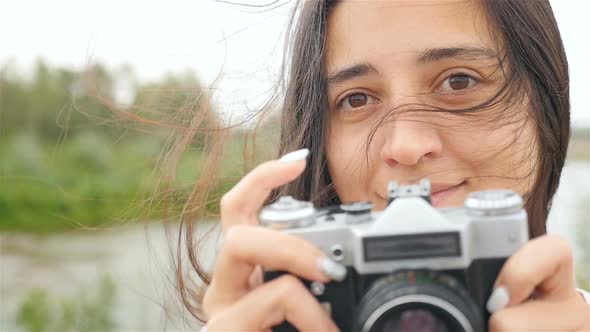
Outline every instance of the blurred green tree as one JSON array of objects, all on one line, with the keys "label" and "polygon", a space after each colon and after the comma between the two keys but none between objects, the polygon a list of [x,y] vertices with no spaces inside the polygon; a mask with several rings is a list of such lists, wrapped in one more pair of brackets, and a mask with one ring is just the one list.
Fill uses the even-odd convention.
[{"label": "blurred green tree", "polygon": [[[0,230],[16,229],[43,232],[109,224],[114,220],[125,220],[138,218],[141,200],[153,193],[157,175],[154,169],[163,151],[171,149],[179,139],[188,137],[189,147],[194,149],[195,158],[182,163],[194,163],[203,145],[206,134],[197,131],[211,125],[216,117],[198,77],[192,72],[169,74],[157,81],[138,83],[133,68],[127,65],[111,69],[99,63],[92,64],[81,70],[51,66],[39,59],[29,75],[19,71],[14,61],[8,61],[0,66]],[[157,219],[157,213],[145,216]],[[196,169],[194,165],[184,169]]]}]

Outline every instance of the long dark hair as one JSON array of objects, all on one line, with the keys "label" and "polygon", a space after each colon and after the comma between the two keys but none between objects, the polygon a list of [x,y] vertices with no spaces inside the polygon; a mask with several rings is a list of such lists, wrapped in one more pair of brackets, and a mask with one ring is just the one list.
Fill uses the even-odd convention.
[{"label": "long dark hair", "polygon": [[[568,67],[562,40],[548,0],[482,0],[481,3],[496,36],[503,49],[498,62],[506,65],[505,84],[495,96],[481,104],[462,111],[466,114],[473,110],[509,104],[526,97],[530,104],[528,120],[532,120],[536,131],[534,155],[526,156],[536,161],[532,177],[534,181],[532,187],[526,195],[525,207],[529,215],[529,230],[532,238],[546,233],[546,221],[551,200],[558,186],[561,171],[565,160],[569,137],[569,86]],[[288,194],[300,199],[312,200],[318,207],[336,203],[338,199],[328,171],[325,149],[327,140],[328,109],[324,63],[327,24],[331,11],[341,1],[335,0],[307,0],[300,2],[293,16],[291,33],[288,39],[283,71],[274,100],[281,100],[281,127],[278,155],[305,147],[311,150],[307,168],[298,179],[274,192],[269,202],[279,195]],[[209,276],[199,261],[193,239],[195,209],[203,206],[203,189],[211,187],[200,182],[196,187],[186,210],[192,212],[182,217],[185,228],[185,246],[190,264],[206,286],[209,282]],[[182,272],[181,258],[179,253],[177,271],[178,287],[185,306],[195,317],[203,319],[199,308],[202,292],[188,286]],[[209,173],[201,176],[211,178]],[[436,111],[446,111],[436,107]]]}]

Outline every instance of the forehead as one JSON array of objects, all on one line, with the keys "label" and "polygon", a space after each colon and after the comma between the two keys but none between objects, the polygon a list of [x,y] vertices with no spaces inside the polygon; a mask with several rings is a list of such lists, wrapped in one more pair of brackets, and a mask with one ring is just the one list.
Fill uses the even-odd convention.
[{"label": "forehead", "polygon": [[477,0],[343,0],[333,9],[328,18],[326,63],[328,70],[356,62],[371,62],[381,57],[392,59],[415,58],[416,54],[424,49],[454,46],[486,46],[495,50],[485,13]]}]

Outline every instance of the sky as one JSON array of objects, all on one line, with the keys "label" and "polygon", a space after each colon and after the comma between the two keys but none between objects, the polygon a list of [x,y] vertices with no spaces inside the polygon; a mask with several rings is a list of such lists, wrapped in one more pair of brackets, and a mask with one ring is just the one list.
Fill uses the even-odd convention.
[{"label": "sky", "polygon": [[[0,65],[9,61],[25,74],[30,71],[37,58],[42,58],[51,64],[81,69],[89,62],[98,61],[114,68],[123,64],[132,64],[139,79],[143,81],[155,80],[168,72],[181,72],[187,69],[195,71],[204,82],[211,82],[223,71],[223,77],[216,97],[227,111],[255,108],[265,97],[274,80],[281,61],[284,35],[293,1],[278,0],[271,10],[262,10],[254,6],[275,2],[270,0],[240,0],[253,7],[236,6],[213,0],[105,0],[101,1],[73,0],[58,0],[46,1],[21,0],[17,1],[3,1],[0,25]],[[572,114],[572,124],[577,127],[590,127],[590,101],[587,91],[590,86],[584,79],[590,78],[590,63],[587,59],[590,49],[587,35],[590,31],[590,20],[586,17],[590,9],[590,1],[576,0],[550,0],[562,34],[570,67]]]}]

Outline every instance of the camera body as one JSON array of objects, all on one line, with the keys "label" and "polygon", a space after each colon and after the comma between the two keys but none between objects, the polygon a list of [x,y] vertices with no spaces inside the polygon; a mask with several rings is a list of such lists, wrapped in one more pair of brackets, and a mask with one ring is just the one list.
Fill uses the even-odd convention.
[{"label": "camera body", "polygon": [[[299,201],[287,196],[264,208],[259,216],[262,226],[278,229],[311,242],[333,260],[344,265],[348,271],[345,279],[324,284],[302,280],[318,300],[327,309],[341,331],[460,331],[473,332],[486,331],[489,315],[485,309],[485,303],[490,295],[496,278],[504,262],[528,240],[527,213],[522,207],[523,201],[519,195],[509,190],[492,190],[470,193],[462,208],[434,208],[430,203],[430,182],[423,179],[419,184],[403,186],[391,181],[388,188],[388,207],[377,213],[369,202],[357,202],[316,210],[310,202]],[[281,271],[265,271],[265,280],[270,280],[285,273]],[[293,327],[286,323],[273,330],[277,331],[295,331]]]}]

